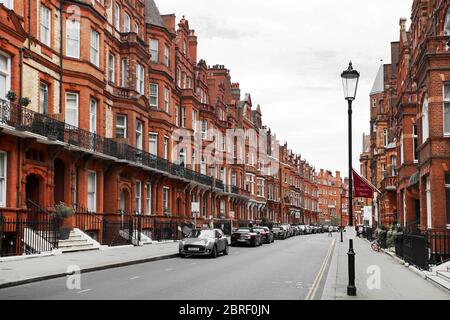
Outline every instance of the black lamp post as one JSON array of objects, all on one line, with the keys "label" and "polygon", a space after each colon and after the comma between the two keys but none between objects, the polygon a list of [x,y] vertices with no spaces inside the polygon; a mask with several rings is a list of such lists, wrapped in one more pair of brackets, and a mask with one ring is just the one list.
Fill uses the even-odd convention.
[{"label": "black lamp post", "polygon": [[[353,190],[352,145],[352,103],[355,99],[360,75],[357,71],[353,69],[352,62],[350,62],[348,69],[343,72],[341,76],[343,83],[344,94],[345,98],[348,102],[348,130],[349,134],[348,138],[349,156],[349,200],[348,204],[349,212],[349,223],[350,227],[353,227]],[[355,254],[353,246],[353,239],[349,239],[348,263],[349,283],[347,289],[348,296],[356,296],[355,275]]]},{"label": "black lamp post", "polygon": [[343,243],[343,207],[342,203],[343,197],[343,192],[344,188],[341,188],[340,193],[340,227],[341,243]]}]

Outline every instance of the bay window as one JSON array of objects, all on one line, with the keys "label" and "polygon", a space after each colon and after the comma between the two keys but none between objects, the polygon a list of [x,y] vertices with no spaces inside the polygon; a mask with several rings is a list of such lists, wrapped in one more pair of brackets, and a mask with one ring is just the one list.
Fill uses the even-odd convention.
[{"label": "bay window", "polygon": [[158,154],[158,134],[156,133],[150,133],[149,136],[149,153],[154,155],[157,156]]},{"label": "bay window", "polygon": [[78,59],[80,58],[80,21],[74,20],[67,20],[66,23],[66,56]]}]

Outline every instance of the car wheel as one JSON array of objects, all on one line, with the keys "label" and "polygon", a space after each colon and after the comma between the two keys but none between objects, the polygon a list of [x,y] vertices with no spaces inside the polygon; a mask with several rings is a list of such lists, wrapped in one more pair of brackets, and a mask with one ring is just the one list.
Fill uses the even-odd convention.
[{"label": "car wheel", "polygon": [[186,255],[185,254],[181,254],[180,252],[179,256],[184,259],[185,257],[186,259]]},{"label": "car wheel", "polygon": [[229,253],[229,247],[227,243],[225,246],[224,252],[223,250],[223,255],[228,255]]},{"label": "car wheel", "polygon": [[254,247],[257,247],[257,241],[255,238],[252,243],[253,248]]},{"label": "car wheel", "polygon": [[214,246],[211,254],[211,258],[213,258],[213,259],[217,258],[218,254],[217,250],[217,246],[215,244]]}]

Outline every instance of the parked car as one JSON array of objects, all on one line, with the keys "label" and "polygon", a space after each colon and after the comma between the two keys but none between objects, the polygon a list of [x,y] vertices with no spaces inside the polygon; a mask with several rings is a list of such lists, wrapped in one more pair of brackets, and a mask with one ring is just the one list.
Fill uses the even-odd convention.
[{"label": "parked car", "polygon": [[306,234],[312,234],[312,229],[310,225],[305,225],[306,230]]},{"label": "parked car", "polygon": [[274,235],[271,230],[267,227],[255,227],[254,230],[260,233],[262,237],[263,243],[267,243],[269,244],[274,242]]},{"label": "parked car", "polygon": [[288,237],[292,237],[294,236],[294,232],[293,227],[289,224],[284,224],[282,225],[281,226],[281,227],[286,229],[288,234]]},{"label": "parked car", "polygon": [[201,230],[192,230],[186,238],[181,241],[179,245],[179,253],[181,257],[192,256],[211,256],[212,258],[216,258],[220,252],[225,255],[229,254],[228,240],[220,229],[203,229]]},{"label": "parked car", "polygon": [[279,239],[284,240],[288,238],[288,234],[287,230],[281,227],[273,227],[272,230],[273,234],[275,239]]},{"label": "parked car", "polygon": [[300,230],[300,234],[302,235],[306,234],[306,226],[304,225],[300,225],[298,226]]},{"label": "parked car", "polygon": [[246,228],[242,227],[244,228],[239,228],[234,231],[231,236],[231,245],[234,246],[241,245],[241,244],[253,246],[254,247],[262,245],[263,242],[261,234],[253,228]]}]

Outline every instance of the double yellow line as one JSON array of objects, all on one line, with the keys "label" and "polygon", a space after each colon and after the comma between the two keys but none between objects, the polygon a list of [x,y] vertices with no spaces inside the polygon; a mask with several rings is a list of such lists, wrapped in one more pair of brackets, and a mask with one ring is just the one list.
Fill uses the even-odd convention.
[{"label": "double yellow line", "polygon": [[325,258],[321,267],[314,281],[313,285],[305,299],[306,300],[314,300],[314,298],[320,285],[322,279],[326,269],[328,263],[332,255],[336,240],[337,239],[333,239],[332,243]]}]

